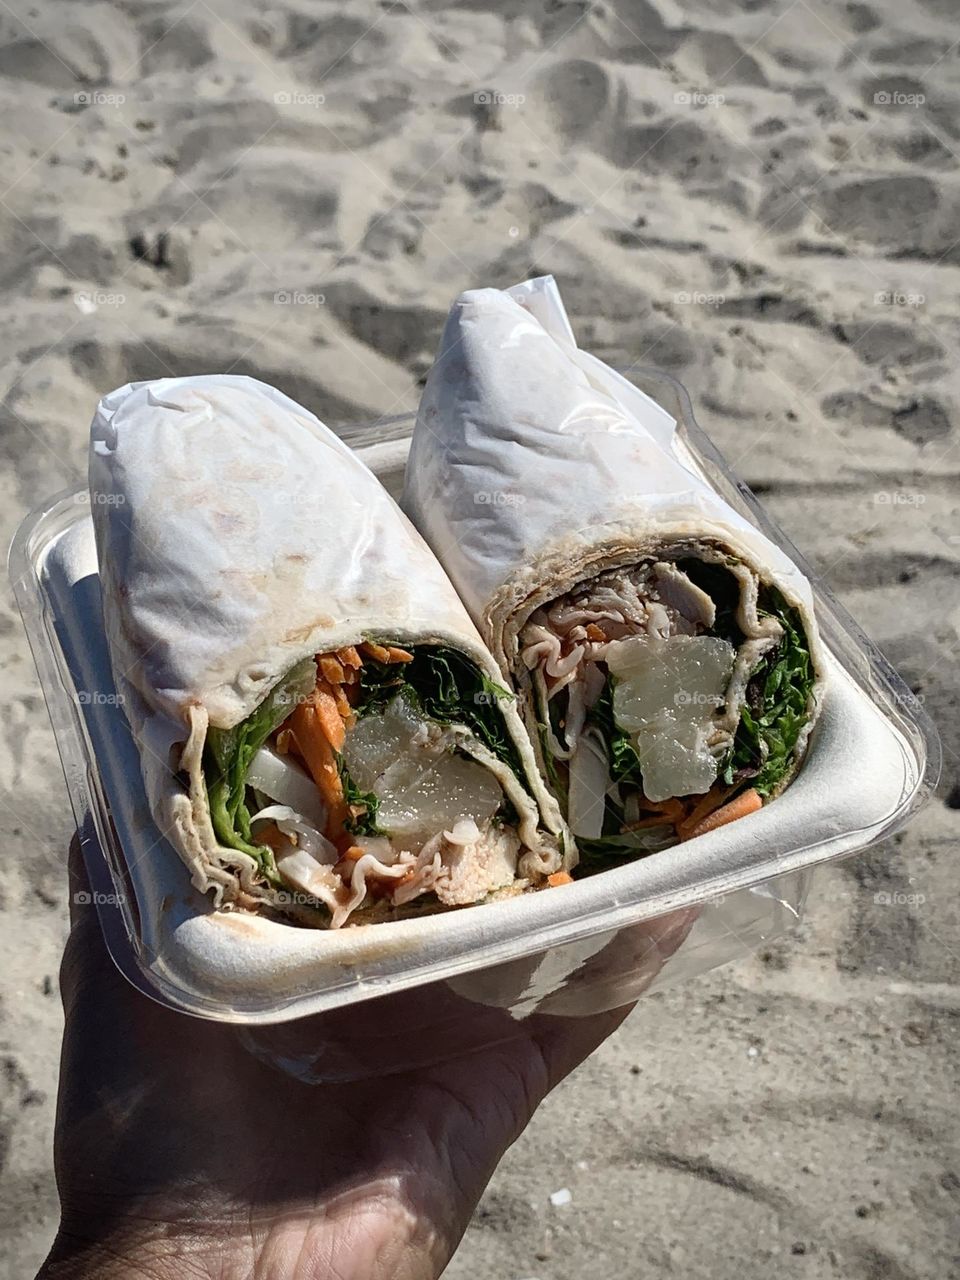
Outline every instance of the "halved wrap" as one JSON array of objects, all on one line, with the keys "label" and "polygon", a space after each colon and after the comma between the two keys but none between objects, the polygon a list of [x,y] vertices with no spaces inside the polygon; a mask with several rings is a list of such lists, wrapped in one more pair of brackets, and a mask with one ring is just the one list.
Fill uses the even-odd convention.
[{"label": "halved wrap", "polygon": [[357,456],[311,414],[270,387],[240,376],[165,379],[124,386],[101,401],[91,427],[90,486],[100,568],[104,619],[116,684],[140,752],[150,812],[187,864],[197,889],[213,891],[215,901],[273,913],[321,927],[385,919],[410,910],[462,905],[539,884],[560,865],[563,826],[556,803],[543,787],[517,708],[448,579],[414,528]]},{"label": "halved wrap", "polygon": [[[755,810],[786,786],[802,759],[821,699],[823,665],[809,584],[783,551],[724,501],[699,470],[666,411],[599,360],[578,349],[554,281],[546,276],[506,290],[480,289],[462,294],[451,311],[422,399],[408,464],[403,505],[447,570],[518,699],[544,774],[566,815],[585,867],[598,868],[668,846]],[[568,869],[578,855],[566,850]]]}]

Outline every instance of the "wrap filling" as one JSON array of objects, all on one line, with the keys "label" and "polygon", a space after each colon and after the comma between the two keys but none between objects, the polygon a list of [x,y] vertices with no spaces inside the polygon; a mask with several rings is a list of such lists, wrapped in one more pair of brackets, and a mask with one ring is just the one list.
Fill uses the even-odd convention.
[{"label": "wrap filling", "polygon": [[535,709],[544,768],[565,809],[584,870],[600,869],[698,835],[756,810],[787,783],[802,753],[814,711],[814,671],[800,613],[751,569],[720,547],[700,541],[670,545],[638,563],[605,571],[533,612],[520,633],[521,680]]},{"label": "wrap filling", "polygon": [[203,774],[214,831],[221,846],[255,860],[256,897],[309,923],[338,928],[356,913],[355,923],[412,905],[437,909],[475,903],[496,892],[526,887],[518,862],[525,850],[515,800],[523,807],[522,766],[497,703],[513,695],[491,682],[466,655],[438,645],[400,646],[370,640],[302,661],[285,676],[250,716],[232,729],[209,728],[203,754]]}]

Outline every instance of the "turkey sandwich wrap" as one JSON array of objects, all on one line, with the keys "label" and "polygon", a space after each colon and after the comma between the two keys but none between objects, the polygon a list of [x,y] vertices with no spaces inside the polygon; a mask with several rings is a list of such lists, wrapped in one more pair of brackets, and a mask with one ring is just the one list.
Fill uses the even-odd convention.
[{"label": "turkey sandwich wrap", "polygon": [[[820,704],[824,670],[809,584],[783,551],[723,500],[700,471],[665,410],[600,361],[578,349],[553,279],[547,276],[505,291],[482,289],[465,293],[454,303],[421,403],[406,474],[404,506],[442,562],[518,699],[543,773],[567,818],[585,868],[596,869],[663,848],[748,814],[771,800],[788,784],[802,759]],[[568,869],[578,855],[566,850]]]},{"label": "turkey sandwich wrap", "polygon": [[117,688],[138,747],[151,814],[187,865],[196,888],[212,892],[216,906],[242,907],[319,928],[373,922],[413,911],[463,905],[537,886],[560,868],[563,826],[556,803],[543,786],[514,699],[437,560],[370,471],[344,443],[303,408],[270,387],[243,376],[169,378],[125,386],[102,400],[91,427],[90,484],[107,636]]}]

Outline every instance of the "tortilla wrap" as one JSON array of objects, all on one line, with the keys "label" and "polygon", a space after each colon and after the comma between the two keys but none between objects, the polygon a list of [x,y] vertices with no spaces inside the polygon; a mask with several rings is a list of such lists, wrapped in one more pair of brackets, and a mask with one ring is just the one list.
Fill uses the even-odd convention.
[{"label": "tortilla wrap", "polygon": [[[91,425],[90,487],[101,579],[105,628],[118,690],[138,748],[151,812],[188,867],[197,889],[213,892],[216,905],[273,906],[282,899],[255,856],[217,836],[208,795],[211,742],[231,741],[226,731],[242,734],[254,713],[265,708],[292,672],[308,670],[315,655],[331,654],[368,641],[393,646],[438,646],[466,657],[489,682],[499,682],[499,671],[441,567],[408,520],[354,453],[310,413],[274,389],[244,376],[168,378],[124,386],[102,399]],[[450,732],[499,778],[513,808],[525,860],[521,873],[534,880],[559,865],[556,837],[564,831],[557,805],[540,781],[529,741],[514,702],[505,696],[495,701],[520,768],[508,768],[466,730]],[[318,924],[317,912],[289,911]]]},{"label": "tortilla wrap", "polygon": [[[519,700],[545,774],[551,730],[529,666],[531,624],[560,600],[583,602],[597,583],[608,587],[644,567],[660,565],[660,588],[672,574],[674,588],[692,596],[676,566],[712,563],[738,577],[740,638],[755,640],[752,650],[732,648],[741,706],[761,657],[783,649],[784,628],[768,618],[772,589],[797,625],[798,641],[809,659],[803,721],[781,775],[762,798],[769,799],[785,787],[803,756],[823,694],[824,667],[809,583],[784,552],[731,506],[711,486],[676,431],[676,423],[664,409],[596,358],[578,349],[554,279],[545,276],[504,291],[483,288],[462,294],[453,305],[421,402],[407,468],[403,505],[442,563]],[[651,587],[653,602],[668,598]]]}]

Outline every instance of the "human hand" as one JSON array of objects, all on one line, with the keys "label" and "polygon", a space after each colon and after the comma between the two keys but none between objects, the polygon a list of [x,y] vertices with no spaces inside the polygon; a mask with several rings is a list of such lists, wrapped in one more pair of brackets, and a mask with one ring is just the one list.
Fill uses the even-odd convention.
[{"label": "human hand", "polygon": [[[55,1147],[62,1225],[40,1277],[121,1277],[301,1280],[423,1280],[438,1276],[452,1255],[497,1164],[529,1121],[540,1101],[621,1023],[631,1006],[582,1017],[534,1015],[519,1022],[502,1010],[476,1005],[439,984],[342,1012],[256,1032],[257,1054],[249,1052],[249,1032],[179,1014],[150,1001],[121,978],[106,950],[93,907],[76,907],[60,976],[66,1017]],[[272,1039],[282,1059],[293,1028],[299,1044],[373,1025],[382,1016],[382,1071],[344,1083],[311,1084],[266,1064]],[[392,1074],[389,1056],[403,1030],[451,1036],[465,1016],[471,1021],[471,1051],[424,1068]],[[681,944],[693,916],[681,913],[630,932],[655,931],[650,948],[664,958]],[[71,872],[78,884],[85,882],[77,840],[71,845]]]}]

